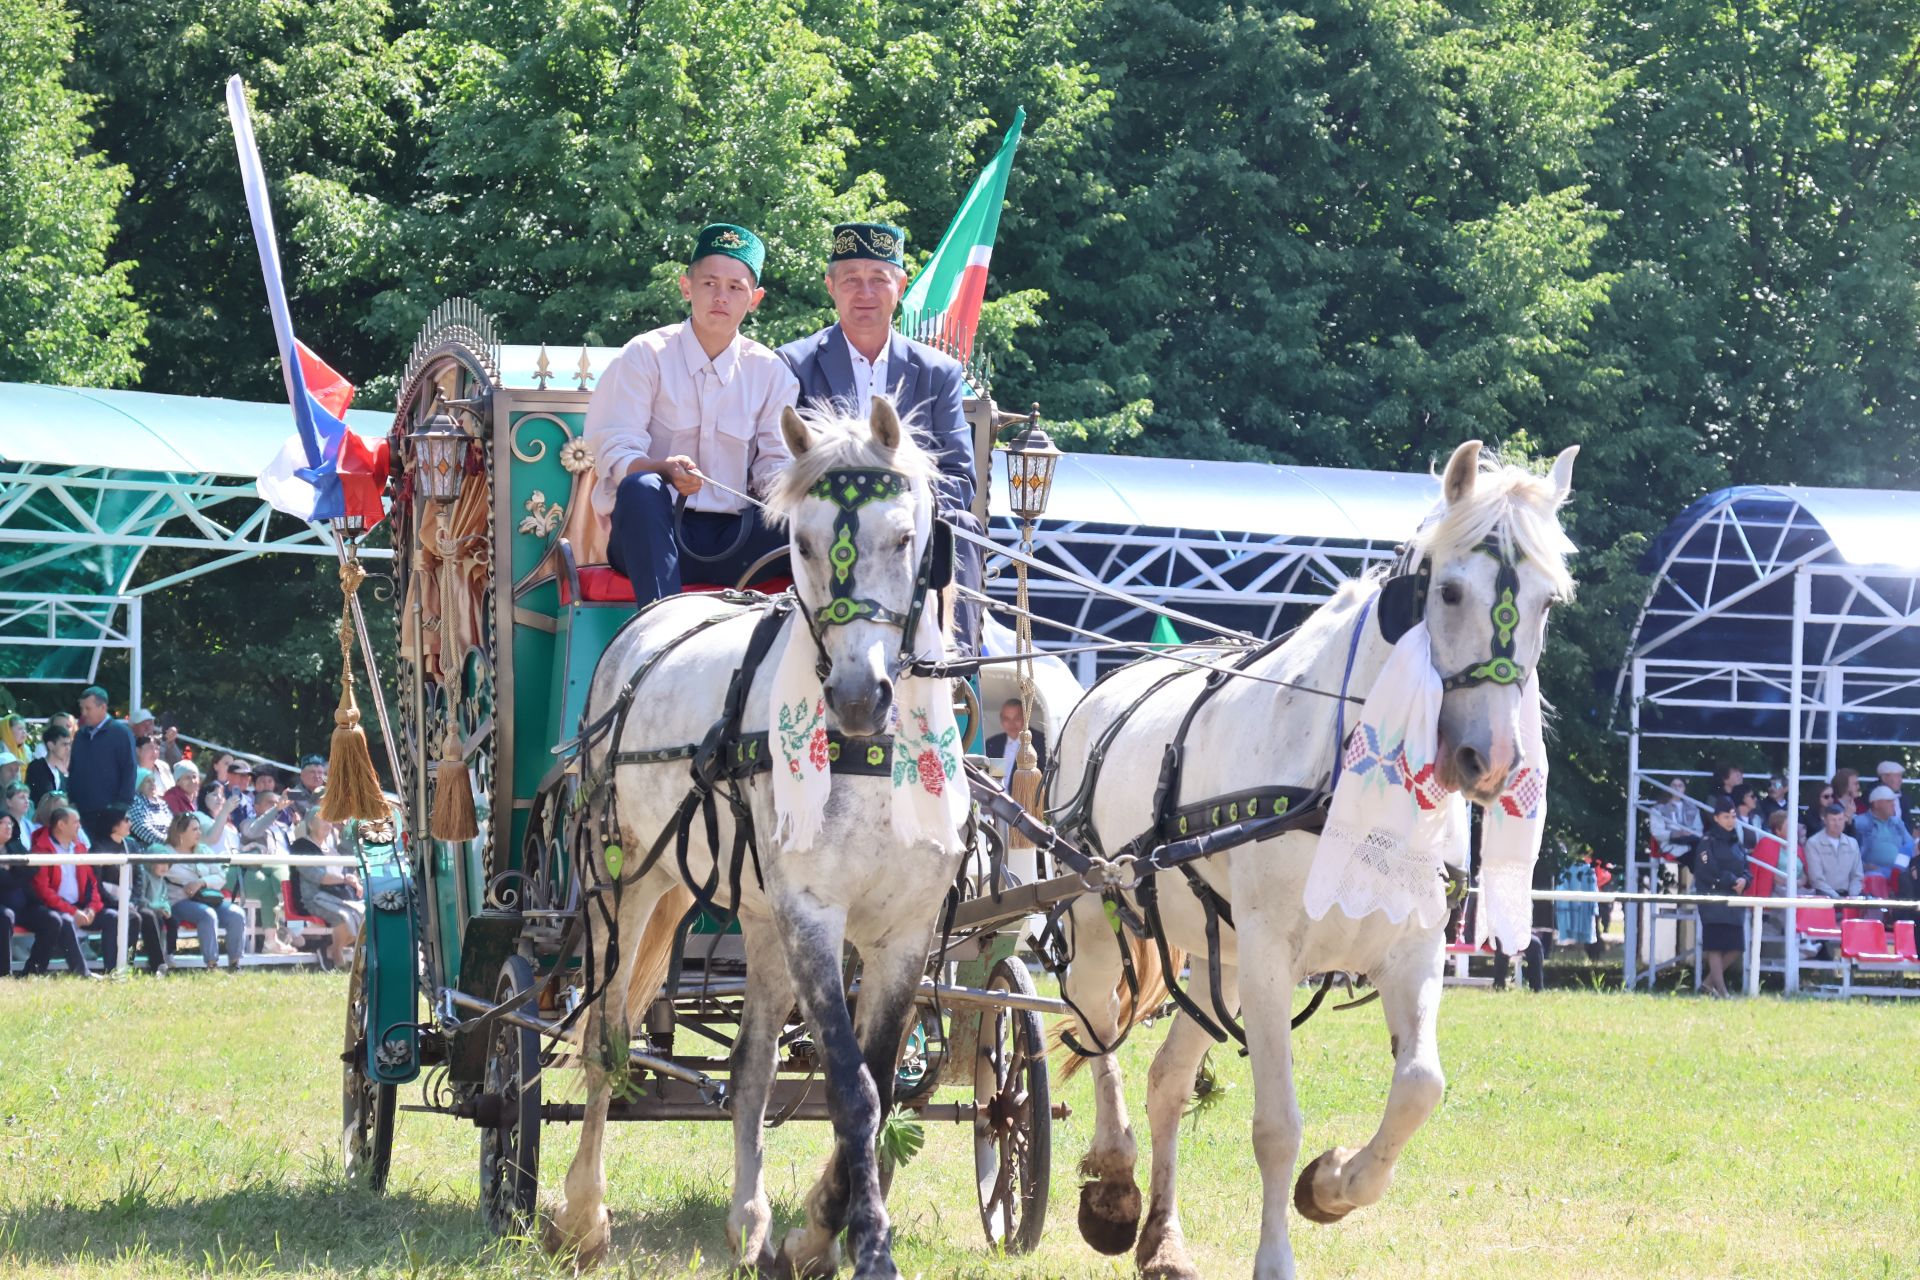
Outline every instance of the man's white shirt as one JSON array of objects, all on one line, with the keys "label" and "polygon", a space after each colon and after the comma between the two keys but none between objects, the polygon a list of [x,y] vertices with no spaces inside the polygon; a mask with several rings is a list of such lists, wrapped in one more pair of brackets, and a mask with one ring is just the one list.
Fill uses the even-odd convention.
[{"label": "man's white shirt", "polygon": [[[771,477],[792,460],[779,427],[782,408],[795,404],[799,385],[785,363],[769,348],[739,335],[719,356],[709,359],[688,321],[635,336],[602,373],[586,413],[584,437],[592,450],[597,481],[591,496],[596,513],[610,518],[620,482],[635,459],[658,461],[677,455],[691,456],[704,474],[733,489],[763,494]],[[735,514],[746,504],[709,484],[688,499],[689,510]]]},{"label": "man's white shirt", "polygon": [[870,410],[871,398],[877,387],[883,392],[888,389],[887,371],[891,339],[889,334],[889,341],[883,344],[877,358],[870,361],[847,340],[854,384],[855,400],[849,411],[856,416],[864,418]]}]

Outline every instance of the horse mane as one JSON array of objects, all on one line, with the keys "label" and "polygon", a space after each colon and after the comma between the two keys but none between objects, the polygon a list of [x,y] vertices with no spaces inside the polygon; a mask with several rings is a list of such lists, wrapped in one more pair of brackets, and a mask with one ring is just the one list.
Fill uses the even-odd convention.
[{"label": "horse mane", "polygon": [[913,430],[918,414],[901,415],[902,436],[897,447],[888,450],[873,438],[869,416],[849,414],[837,401],[812,404],[796,411],[813,434],[813,445],[776,476],[765,498],[769,520],[785,524],[817,482],[832,470],[873,469],[894,471],[905,475],[918,497],[928,493],[938,470],[934,460],[918,443]]},{"label": "horse mane", "polygon": [[1564,500],[1552,479],[1524,465],[1505,462],[1483,452],[1471,497],[1463,504],[1439,507],[1410,542],[1413,553],[1431,559],[1450,558],[1467,552],[1492,538],[1505,556],[1526,558],[1547,573],[1556,599],[1571,599],[1575,586],[1566,560],[1575,548],[1559,524],[1558,511]]}]

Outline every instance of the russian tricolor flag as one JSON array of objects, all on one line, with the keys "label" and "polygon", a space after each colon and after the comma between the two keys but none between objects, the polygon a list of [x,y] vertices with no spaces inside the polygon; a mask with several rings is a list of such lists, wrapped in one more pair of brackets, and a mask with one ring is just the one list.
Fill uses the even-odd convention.
[{"label": "russian tricolor flag", "polygon": [[990,262],[1008,179],[1024,123],[1024,108],[1019,108],[997,154],[977,178],[931,258],[914,279],[903,300],[902,312],[909,324],[917,325],[940,316],[942,337],[963,356],[971,351],[984,299]]},{"label": "russian tricolor flag", "polygon": [[358,515],[371,530],[384,516],[382,500],[387,471],[387,441],[370,444],[348,429],[343,420],[355,387],[293,336],[262,165],[251,126],[243,81],[236,74],[227,83],[227,101],[287,392],[297,429],[277,456],[260,474],[255,485],[262,498],[276,509],[306,521],[323,521]]}]

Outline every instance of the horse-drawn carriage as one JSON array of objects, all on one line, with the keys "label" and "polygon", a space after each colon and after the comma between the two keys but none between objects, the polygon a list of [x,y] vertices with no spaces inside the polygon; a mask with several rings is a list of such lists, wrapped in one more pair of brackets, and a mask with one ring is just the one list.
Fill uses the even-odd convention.
[{"label": "horse-drawn carriage", "polygon": [[[547,348],[500,346],[477,308],[453,302],[428,321],[404,374],[393,436],[394,480],[389,490],[400,645],[383,659],[399,695],[394,718],[405,836],[397,845],[365,842],[372,919],[348,1006],[345,1101],[346,1162],[378,1187],[387,1176],[398,1087],[435,1072],[420,1108],[472,1120],[482,1133],[482,1204],[490,1223],[504,1232],[524,1224],[534,1209],[542,1124],[579,1119],[582,1105],[547,1100],[541,1066],[577,1053],[583,1000],[599,993],[582,946],[583,892],[571,853],[590,833],[579,734],[595,664],[635,614],[629,581],[606,564],[605,532],[591,511],[592,459],[581,430],[593,382],[616,351],[582,347],[560,374]],[[1051,1108],[1040,1016],[1061,1006],[1036,996],[1026,968],[1014,955],[1022,910],[950,934],[942,962],[929,967],[895,1071],[895,1102],[924,1123],[956,1123],[973,1128],[983,1228],[991,1242],[1019,1251],[1037,1242],[1046,1203]],[[672,960],[660,999],[640,1002],[627,1082],[611,1110],[614,1120],[729,1120],[729,1054],[746,987],[740,932],[725,927],[724,905],[672,920]],[[828,1115],[818,1048],[798,1025],[783,1027],[770,1110],[802,1121]],[[744,580],[688,588],[743,603],[791,582],[783,564],[762,562]],[[470,790],[471,826],[439,839],[434,815],[456,785]],[[984,464],[1005,419],[984,396],[966,404]],[[979,700],[963,689],[963,731],[977,742]]]},{"label": "horse-drawn carriage", "polygon": [[[399,1087],[430,1071],[423,1109],[469,1120],[480,1129],[483,1209],[499,1230],[519,1229],[534,1213],[542,1125],[578,1121],[586,1128],[549,1242],[588,1257],[607,1247],[598,1136],[608,1120],[734,1120],[737,1182],[727,1232],[744,1264],[776,1262],[759,1168],[762,1117],[829,1118],[840,1142],[784,1262],[804,1275],[830,1272],[845,1227],[859,1276],[893,1276],[874,1141],[889,1107],[971,1128],[984,1233],[1009,1251],[1037,1244],[1046,1207],[1053,1112],[1040,1014],[1072,1013],[1068,1043],[1096,1060],[1097,1135],[1083,1166],[1080,1232],[1107,1253],[1134,1245],[1149,1275],[1192,1276],[1171,1196],[1178,1124],[1207,1044],[1238,1037],[1260,1075],[1254,1143],[1265,1190],[1256,1275],[1292,1275],[1285,1195],[1301,1133],[1289,1072],[1293,993],[1309,976],[1364,972],[1382,992],[1396,1063],[1385,1119],[1365,1148],[1327,1151],[1303,1171],[1290,1202],[1322,1222],[1379,1198],[1401,1147],[1439,1100],[1436,1014],[1449,887],[1465,884],[1465,795],[1490,814],[1480,869],[1496,936],[1520,936],[1545,787],[1535,679],[1549,603],[1570,588],[1555,511],[1570,490],[1571,450],[1546,477],[1458,448],[1445,470],[1442,505],[1390,573],[1350,584],[1294,635],[1153,654],[1051,716],[1050,827],[959,757],[978,738],[979,698],[956,716],[948,691],[987,668],[937,660],[923,627],[941,588],[924,459],[882,401],[869,419],[783,423],[796,463],[769,502],[792,529],[794,589],[774,598],[728,582],[635,613],[588,504],[593,462],[581,428],[594,377],[613,353],[586,349],[561,373],[546,348],[499,347],[477,309],[453,303],[428,323],[401,382],[389,496],[399,626],[393,742],[404,810],[398,844],[360,835],[370,880],[368,937],[353,977],[344,1055],[347,1165],[383,1183]],[[1168,996],[1180,1006],[1152,1073],[1153,1201],[1144,1221],[1114,1047]],[[1039,951],[1062,980],[1062,1001],[1039,997],[1018,951],[1039,913]],[[541,1068],[565,1060],[585,1071],[586,1103],[549,1101]],[[971,404],[984,496],[999,414],[985,398]],[[1328,799],[1352,858],[1314,855]],[[1015,878],[1006,874],[1009,843],[1038,849]],[[1194,957],[1192,993],[1180,990],[1181,952]]]}]

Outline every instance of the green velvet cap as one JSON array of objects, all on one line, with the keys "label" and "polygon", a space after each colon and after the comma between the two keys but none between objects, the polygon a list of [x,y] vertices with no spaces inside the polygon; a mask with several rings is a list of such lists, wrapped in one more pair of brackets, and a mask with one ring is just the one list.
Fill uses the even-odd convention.
[{"label": "green velvet cap", "polygon": [[733,224],[715,223],[702,228],[698,235],[689,266],[705,257],[716,255],[731,257],[747,266],[758,284],[765,259],[765,246],[758,236],[749,230]]},{"label": "green velvet cap", "polygon": [[839,224],[834,227],[830,262],[853,260],[873,260],[889,262],[904,269],[903,257],[906,234],[901,228],[885,223],[856,222]]}]

